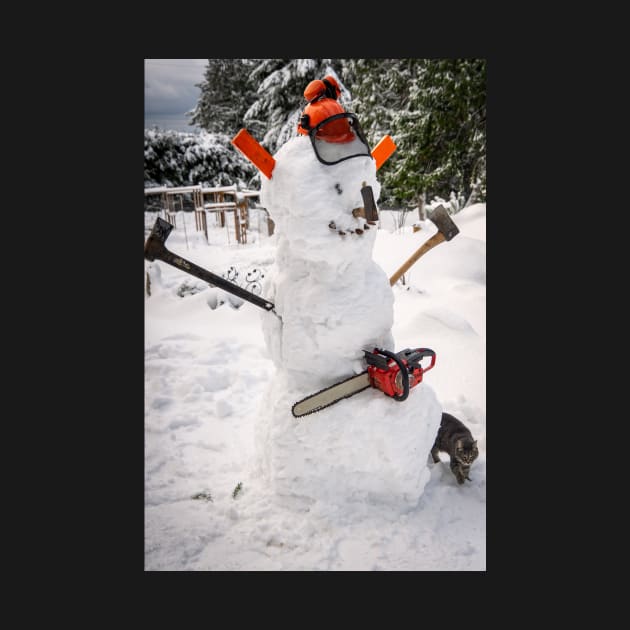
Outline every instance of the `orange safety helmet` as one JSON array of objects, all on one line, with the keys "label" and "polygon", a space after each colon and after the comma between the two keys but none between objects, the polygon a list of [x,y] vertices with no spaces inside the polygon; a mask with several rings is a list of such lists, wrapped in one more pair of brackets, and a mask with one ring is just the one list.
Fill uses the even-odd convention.
[{"label": "orange safety helmet", "polygon": [[[297,130],[299,134],[306,135],[315,127],[324,120],[334,115],[344,113],[344,109],[337,101],[341,93],[339,85],[336,79],[329,74],[322,80],[312,80],[304,90],[304,96],[308,103],[301,115]],[[317,132],[318,137],[329,142],[347,142],[353,139],[354,135],[347,120],[342,118],[332,122]]]},{"label": "orange safety helmet", "polygon": [[[336,115],[345,113],[344,109],[337,101],[330,98],[322,98],[307,105],[302,114],[297,129],[298,133],[302,135],[306,135],[320,123],[329,118]],[[354,139],[355,135],[351,128],[347,118],[341,117],[320,128],[317,133],[317,137],[328,142],[334,142],[339,143],[348,142]]]}]

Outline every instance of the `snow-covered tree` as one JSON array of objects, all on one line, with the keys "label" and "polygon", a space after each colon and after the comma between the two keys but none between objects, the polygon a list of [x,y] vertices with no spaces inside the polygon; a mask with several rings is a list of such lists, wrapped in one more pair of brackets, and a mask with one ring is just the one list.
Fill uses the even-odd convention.
[{"label": "snow-covered tree", "polygon": [[216,186],[237,184],[250,188],[257,174],[255,167],[230,144],[230,137],[224,134],[216,134],[202,133],[197,135],[172,131],[164,132],[154,129],[146,129],[144,135],[144,187],[197,185]]},{"label": "snow-covered tree", "polygon": [[348,59],[343,62],[344,76],[353,96],[348,108],[358,116],[372,146],[384,136],[392,133],[392,122],[399,112],[405,109],[407,104],[406,96],[411,83],[415,80],[414,67],[418,60],[402,59]]},{"label": "snow-covered tree", "polygon": [[249,82],[251,71],[263,60],[255,59],[209,59],[204,75],[204,81],[198,85],[201,91],[200,97],[195,108],[188,113],[192,123],[206,131],[226,134],[232,137],[243,125],[243,118],[246,112],[256,99],[256,87]]},{"label": "snow-covered tree", "polygon": [[330,75],[338,80],[342,89],[341,104],[348,100],[350,96],[337,71],[341,66],[341,61],[334,59],[264,59],[253,71],[250,76],[250,83],[257,86],[257,98],[245,114],[244,125],[269,152],[273,153],[290,138],[295,136],[299,117],[306,104],[303,94],[305,88],[310,81]]},{"label": "snow-covered tree", "polygon": [[414,190],[427,193],[427,197],[437,193],[447,198],[451,190],[463,191],[465,197],[469,196],[476,179],[485,178],[486,62],[481,59],[439,59],[435,60],[424,60],[419,64],[417,78],[410,84],[408,106],[394,119],[393,132],[398,135],[401,153],[405,155],[404,164],[399,164],[391,179],[394,189],[394,194],[403,198],[410,195]]},{"label": "snow-covered tree", "polygon": [[345,62],[346,78],[353,95],[352,108],[358,115],[372,145],[389,132],[399,148],[383,166],[380,172],[383,182],[381,202],[397,205],[417,204],[421,196],[428,199],[437,194],[447,198],[452,190],[470,199],[474,186],[475,200],[485,200],[485,79],[486,63],[480,59],[356,59]]}]

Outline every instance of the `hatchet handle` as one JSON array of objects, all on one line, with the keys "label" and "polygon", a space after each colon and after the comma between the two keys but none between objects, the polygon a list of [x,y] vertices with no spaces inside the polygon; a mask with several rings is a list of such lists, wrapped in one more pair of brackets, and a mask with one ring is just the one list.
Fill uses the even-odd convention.
[{"label": "hatchet handle", "polygon": [[271,302],[262,298],[231,282],[173,253],[163,246],[154,248],[150,258],[146,254],[147,250],[145,248],[145,258],[152,260],[158,259],[204,281],[213,286],[219,287],[225,291],[268,311],[272,311],[275,305]]},{"label": "hatchet handle", "polygon": [[438,232],[430,238],[419,248],[411,256],[390,278],[390,286],[393,286],[408,269],[423,255],[435,246],[446,240],[445,236],[442,232]]}]

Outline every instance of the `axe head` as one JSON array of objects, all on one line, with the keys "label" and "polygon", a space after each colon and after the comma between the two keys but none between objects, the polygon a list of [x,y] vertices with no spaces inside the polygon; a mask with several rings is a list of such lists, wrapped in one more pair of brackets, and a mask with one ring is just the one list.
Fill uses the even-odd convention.
[{"label": "axe head", "polygon": [[165,242],[173,228],[171,224],[164,220],[158,217],[146,242],[144,248],[144,258],[152,262],[156,257],[160,258],[162,253],[165,251]]},{"label": "axe head", "polygon": [[361,190],[361,194],[363,199],[364,205],[364,216],[367,221],[378,221],[379,217],[373,193],[372,187],[367,185],[364,181]]},{"label": "axe head", "polygon": [[447,242],[460,232],[459,230],[444,207],[440,204],[432,211],[427,214],[428,218],[437,226],[439,232],[443,234]]}]

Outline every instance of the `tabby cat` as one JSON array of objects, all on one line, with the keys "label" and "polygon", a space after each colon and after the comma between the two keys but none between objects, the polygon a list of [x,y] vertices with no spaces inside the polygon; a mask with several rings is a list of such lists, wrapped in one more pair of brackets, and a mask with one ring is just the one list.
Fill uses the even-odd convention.
[{"label": "tabby cat", "polygon": [[438,452],[442,451],[448,453],[450,457],[450,467],[457,480],[458,484],[463,484],[465,479],[471,480],[468,475],[471,465],[478,456],[477,444],[468,428],[459,420],[450,414],[442,413],[441,423],[431,453],[434,463],[440,462]]}]

